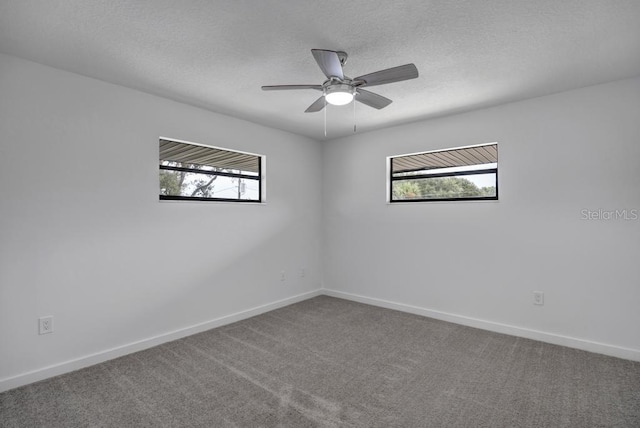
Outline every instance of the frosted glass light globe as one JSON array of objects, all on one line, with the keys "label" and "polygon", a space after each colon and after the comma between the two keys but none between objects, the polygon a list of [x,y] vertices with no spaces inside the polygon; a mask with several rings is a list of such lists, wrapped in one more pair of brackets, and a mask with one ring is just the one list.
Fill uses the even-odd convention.
[{"label": "frosted glass light globe", "polygon": [[353,89],[351,86],[342,84],[328,86],[325,93],[325,99],[327,103],[338,106],[349,104],[354,98]]}]

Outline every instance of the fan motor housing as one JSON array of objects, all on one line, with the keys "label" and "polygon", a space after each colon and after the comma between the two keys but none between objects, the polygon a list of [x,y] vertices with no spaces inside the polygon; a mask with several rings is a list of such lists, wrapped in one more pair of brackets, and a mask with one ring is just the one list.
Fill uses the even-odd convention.
[{"label": "fan motor housing", "polygon": [[336,92],[342,92],[353,93],[355,88],[351,85],[345,83],[341,83],[339,84],[331,84],[325,87],[325,95],[328,94]]}]

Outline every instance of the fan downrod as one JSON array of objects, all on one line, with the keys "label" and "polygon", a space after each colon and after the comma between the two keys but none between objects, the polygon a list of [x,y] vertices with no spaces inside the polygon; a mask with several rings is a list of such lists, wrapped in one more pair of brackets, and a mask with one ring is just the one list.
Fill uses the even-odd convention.
[{"label": "fan downrod", "polygon": [[343,67],[347,61],[348,57],[348,55],[346,52],[342,51],[337,51],[336,53],[340,62],[340,63]]}]

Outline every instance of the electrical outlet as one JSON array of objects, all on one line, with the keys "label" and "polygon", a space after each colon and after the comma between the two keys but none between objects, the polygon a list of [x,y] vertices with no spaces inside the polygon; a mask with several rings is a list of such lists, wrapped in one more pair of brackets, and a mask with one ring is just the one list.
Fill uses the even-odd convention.
[{"label": "electrical outlet", "polygon": [[544,305],[544,293],[540,291],[534,291],[533,293],[534,301],[534,305]]},{"label": "electrical outlet", "polygon": [[39,318],[39,334],[41,335],[51,333],[54,331],[53,324],[53,316],[45,316],[47,317],[43,317]]},{"label": "electrical outlet", "polygon": [[285,281],[286,277],[285,272],[283,269],[281,272],[280,279],[281,281]]}]

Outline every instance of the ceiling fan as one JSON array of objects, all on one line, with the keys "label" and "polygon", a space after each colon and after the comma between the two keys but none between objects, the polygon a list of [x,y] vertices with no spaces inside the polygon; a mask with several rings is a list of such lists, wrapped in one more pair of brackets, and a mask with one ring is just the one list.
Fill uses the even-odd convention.
[{"label": "ceiling fan", "polygon": [[389,105],[393,101],[385,97],[363,89],[362,88],[413,79],[418,77],[418,70],[414,64],[408,64],[379,71],[353,78],[344,75],[343,67],[347,60],[348,56],[346,52],[318,49],[312,49],[311,51],[317,63],[327,78],[321,85],[284,85],[262,86],[262,90],[285,90],[312,89],[322,91],[323,95],[308,107],[305,113],[322,111],[327,103],[334,105],[346,105],[355,100],[374,108],[381,109]]}]

